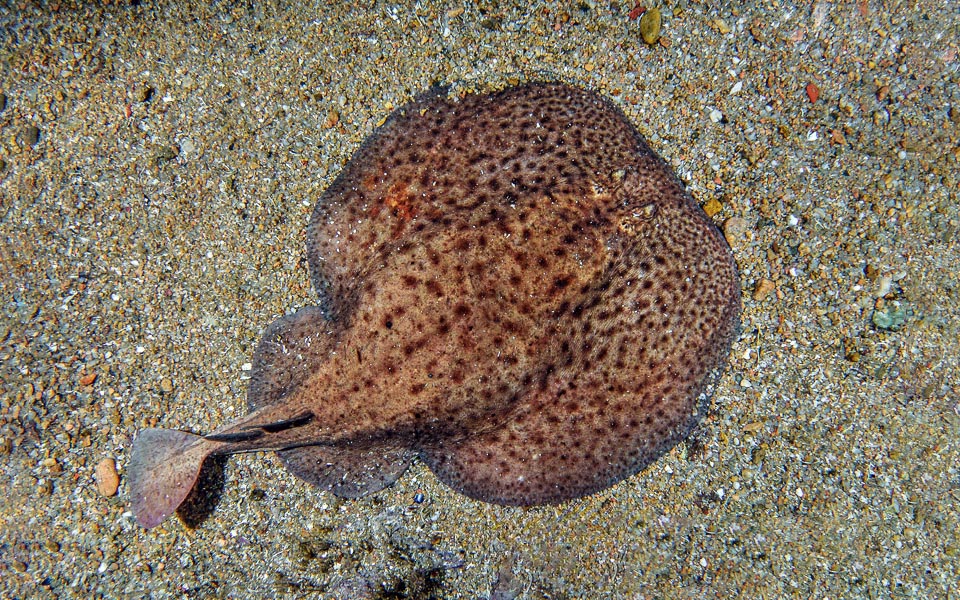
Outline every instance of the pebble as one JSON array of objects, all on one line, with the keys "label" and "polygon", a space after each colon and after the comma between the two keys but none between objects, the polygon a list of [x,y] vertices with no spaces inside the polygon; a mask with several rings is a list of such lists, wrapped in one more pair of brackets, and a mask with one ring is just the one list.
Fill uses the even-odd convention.
[{"label": "pebble", "polygon": [[154,156],[154,164],[159,166],[176,158],[180,152],[179,146],[173,145],[163,145],[156,149]]},{"label": "pebble", "polygon": [[956,106],[952,106],[949,110],[948,114],[951,121],[956,125],[960,125],[960,109]]},{"label": "pebble", "polygon": [[658,8],[653,8],[644,12],[640,19],[639,26],[642,39],[647,44],[652,46],[659,40],[662,21],[661,13]]},{"label": "pebble", "polygon": [[907,320],[907,310],[898,303],[892,303],[894,304],[874,311],[871,319],[873,324],[879,329],[891,331],[897,331],[903,327]]},{"label": "pebble", "polygon": [[180,149],[182,153],[189,155],[193,154],[196,149],[196,145],[191,139],[185,139],[180,142]]},{"label": "pebble", "polygon": [[724,223],[723,229],[724,235],[728,243],[733,247],[745,236],[749,226],[748,222],[744,219],[740,217],[732,217]]},{"label": "pebble", "polygon": [[776,289],[776,284],[772,281],[765,278],[761,278],[757,282],[752,295],[753,300],[760,302],[764,300],[768,295]]},{"label": "pebble", "polygon": [[169,378],[164,378],[159,382],[160,389],[164,393],[170,393],[173,391],[174,387],[172,380]]},{"label": "pebble", "polygon": [[153,87],[149,86],[142,86],[138,91],[136,98],[137,101],[142,103],[145,102],[149,102],[154,96],[156,91]]},{"label": "pebble", "polygon": [[722,211],[722,205],[719,201],[715,199],[711,199],[703,206],[703,210],[708,216],[712,218],[717,214]]},{"label": "pebble", "polygon": [[95,471],[95,476],[98,492],[105,497],[113,497],[117,492],[119,484],[119,476],[117,472],[115,460],[111,458],[103,458],[97,465]]},{"label": "pebble", "polygon": [[[880,277],[880,278],[877,284],[877,288],[874,296],[877,298],[881,298],[887,295],[891,291],[893,280],[892,276],[887,275]],[[868,277],[871,275],[867,272]]]},{"label": "pebble", "polygon": [[715,18],[710,24],[720,33],[726,35],[732,31],[731,27],[723,20],[719,18]]},{"label": "pebble", "polygon": [[23,139],[24,143],[31,147],[35,146],[38,142],[40,137],[40,130],[37,126],[33,125],[29,125],[23,129]]}]

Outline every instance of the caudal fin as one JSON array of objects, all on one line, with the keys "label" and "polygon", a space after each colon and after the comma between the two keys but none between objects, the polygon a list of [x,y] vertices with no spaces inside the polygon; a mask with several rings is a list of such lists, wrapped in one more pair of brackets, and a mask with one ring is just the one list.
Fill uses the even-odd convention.
[{"label": "caudal fin", "polygon": [[138,522],[145,528],[155,527],[180,506],[196,483],[202,464],[210,452],[210,444],[200,436],[178,431],[159,429],[146,429],[139,434],[134,442],[128,469],[128,479],[132,510]]}]

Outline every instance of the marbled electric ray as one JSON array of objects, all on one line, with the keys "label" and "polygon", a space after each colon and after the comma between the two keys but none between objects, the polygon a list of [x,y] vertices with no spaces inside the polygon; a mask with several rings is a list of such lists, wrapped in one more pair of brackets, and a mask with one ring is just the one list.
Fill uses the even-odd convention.
[{"label": "marbled electric ray", "polygon": [[719,231],[617,107],[592,92],[562,84],[536,83],[453,100],[437,89],[399,109],[363,144],[317,204],[307,231],[308,260],[320,303],[273,322],[256,349],[248,398],[250,414],[206,436],[160,429],[141,431],[134,444],[128,473],[133,512],[144,527],[156,526],[186,499],[207,456],[273,450],[292,474],[343,497],[360,497],[389,486],[418,455],[442,481],[468,496],[493,503],[527,505],[562,502],[601,490],[635,473],[682,439],[701,418],[739,325],[740,283],[730,248]]}]

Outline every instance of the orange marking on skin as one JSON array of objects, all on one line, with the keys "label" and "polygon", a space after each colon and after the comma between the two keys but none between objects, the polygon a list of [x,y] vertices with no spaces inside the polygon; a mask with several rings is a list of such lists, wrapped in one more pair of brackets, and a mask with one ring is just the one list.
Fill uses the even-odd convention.
[{"label": "orange marking on skin", "polygon": [[385,196],[382,203],[390,209],[393,216],[397,217],[393,232],[393,238],[398,237],[406,225],[417,213],[417,206],[413,203],[415,199],[413,195],[410,191],[408,183],[403,180],[392,185]]}]

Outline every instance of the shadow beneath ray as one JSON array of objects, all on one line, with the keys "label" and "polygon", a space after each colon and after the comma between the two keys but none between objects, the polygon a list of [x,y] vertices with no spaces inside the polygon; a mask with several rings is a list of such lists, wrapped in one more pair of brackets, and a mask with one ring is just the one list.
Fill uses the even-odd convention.
[{"label": "shadow beneath ray", "polygon": [[203,463],[195,485],[190,493],[181,505],[177,508],[176,513],[188,529],[196,529],[210,516],[221,499],[225,486],[225,468],[229,457],[225,455],[208,457]]}]

